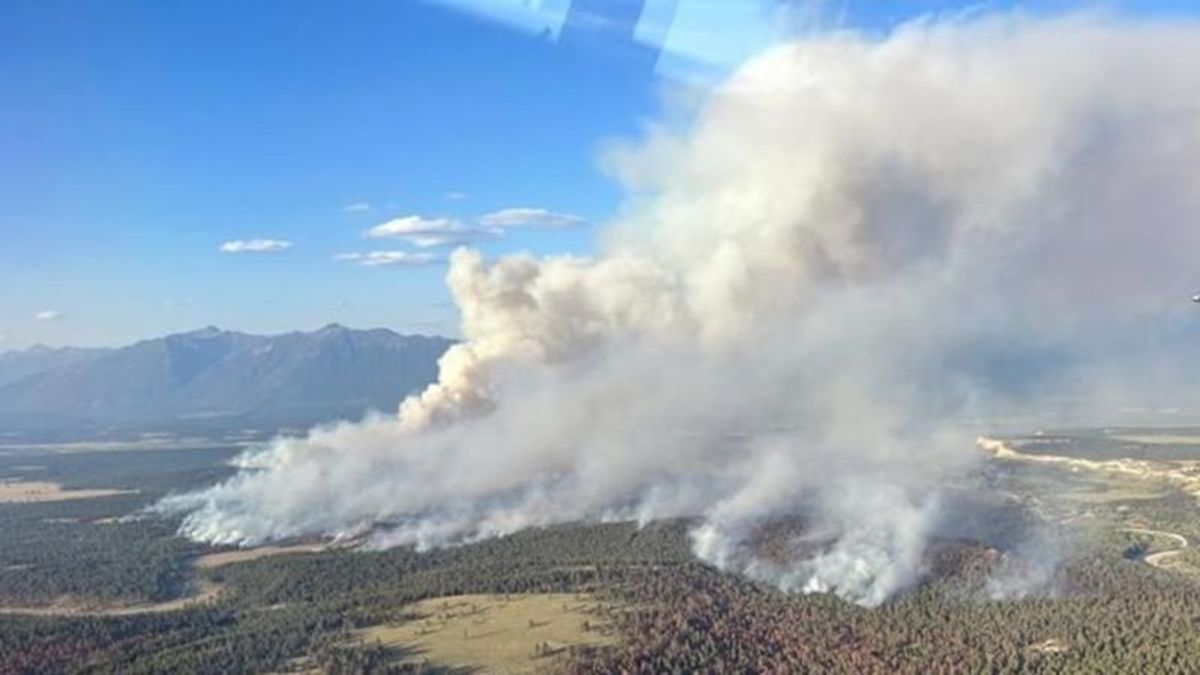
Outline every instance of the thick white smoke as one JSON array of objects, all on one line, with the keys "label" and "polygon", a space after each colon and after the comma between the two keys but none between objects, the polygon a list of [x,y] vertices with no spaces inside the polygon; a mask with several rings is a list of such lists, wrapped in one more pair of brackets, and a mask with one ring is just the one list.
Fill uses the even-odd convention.
[{"label": "thick white smoke", "polygon": [[[803,590],[829,590],[864,604],[877,604],[918,577],[924,545],[949,514],[939,507],[940,490],[974,461],[971,431],[960,420],[1014,411],[1065,387],[1101,382],[1098,366],[1120,355],[1085,350],[1093,335],[1163,315],[1194,289],[1200,245],[1200,26],[1085,16],[1043,19],[1008,15],[910,23],[882,39],[839,33],[779,46],[748,63],[717,90],[685,131],[659,130],[610,154],[608,164],[630,192],[629,204],[596,259],[514,256],[488,263],[469,249],[454,254],[447,280],[463,315],[463,341],[443,356],[439,383],[404,403],[399,416],[315,430],[244,458],[245,470],[223,484],[167,502],[187,514],[182,530],[192,538],[225,543],[253,543],[286,536],[374,532],[375,543],[435,546],[575,519],[699,517],[693,540],[699,557]],[[758,524],[788,513],[805,513],[820,550],[797,567],[776,570],[746,554],[744,545]]]}]

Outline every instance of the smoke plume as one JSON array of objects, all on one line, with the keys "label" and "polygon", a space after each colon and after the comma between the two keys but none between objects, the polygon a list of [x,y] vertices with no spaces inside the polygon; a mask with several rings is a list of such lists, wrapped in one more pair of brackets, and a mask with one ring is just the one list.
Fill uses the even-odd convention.
[{"label": "smoke plume", "polygon": [[[404,402],[398,415],[315,429],[304,438],[281,439],[242,458],[243,471],[220,485],[169,500],[165,507],[186,512],[182,532],[201,541],[247,544],[296,535],[371,536],[375,545],[446,545],[574,519],[695,517],[694,548],[699,558],[804,591],[831,591],[861,604],[876,605],[918,578],[925,544],[954,516],[940,497],[977,462],[970,421],[1023,413],[1060,398],[1116,389],[1106,375],[1129,355],[1113,346],[1148,322],[1168,318],[1196,284],[1200,234],[1200,25],[1097,16],[994,15],[908,23],[881,39],[848,32],[820,35],[772,48],[744,65],[709,97],[686,128],[654,127],[640,140],[610,149],[604,164],[627,189],[628,202],[595,258],[512,256],[489,262],[470,249],[453,254],[447,281],[461,312],[463,340],[441,358],[439,382]],[[793,567],[775,569],[745,552],[752,531],[773,517],[803,512],[820,550]]]}]

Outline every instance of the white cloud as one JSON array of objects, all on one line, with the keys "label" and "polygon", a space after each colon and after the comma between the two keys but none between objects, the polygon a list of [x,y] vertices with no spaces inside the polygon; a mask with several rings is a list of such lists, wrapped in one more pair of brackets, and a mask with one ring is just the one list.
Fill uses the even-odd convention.
[{"label": "white cloud", "polygon": [[34,316],[35,319],[41,321],[51,321],[56,320],[62,317],[62,312],[58,310],[47,309],[37,312]]},{"label": "white cloud", "polygon": [[367,213],[373,210],[372,206],[370,203],[363,201],[357,201],[349,204],[343,207],[343,211],[349,213]]},{"label": "white cloud", "polygon": [[461,221],[450,218],[427,218],[415,215],[410,215],[393,219],[366,230],[363,234],[366,238],[380,239],[387,238],[403,240],[420,247],[428,247],[460,244],[484,237],[499,235],[497,230],[466,227]]},{"label": "white cloud", "polygon": [[451,191],[444,194],[444,198],[448,201],[457,202],[464,201],[470,197],[469,193],[458,191]]},{"label": "white cloud", "polygon": [[518,207],[504,209],[487,214],[480,218],[480,223],[486,227],[504,229],[523,227],[554,229],[558,229],[576,226],[586,223],[584,218],[571,214],[556,212],[541,208]]},{"label": "white cloud", "polygon": [[449,246],[467,243],[484,236],[490,236],[492,233],[481,230],[463,230],[465,231],[440,234],[412,235],[405,238],[409,242],[419,247],[425,248],[439,246]]},{"label": "white cloud", "polygon": [[463,226],[460,222],[449,218],[426,218],[416,215],[410,215],[393,219],[368,229],[363,235],[369,238],[404,238],[416,235],[438,234],[462,230]]},{"label": "white cloud", "polygon": [[221,252],[230,253],[276,253],[286,251],[292,247],[292,242],[284,240],[258,238],[247,240],[233,240],[225,242],[219,247]]},{"label": "white cloud", "polygon": [[372,239],[398,239],[423,248],[464,244],[483,238],[503,235],[509,229],[522,227],[550,229],[559,229],[584,224],[585,220],[578,216],[536,208],[509,208],[483,215],[479,220],[479,227],[472,227],[455,218],[443,217],[430,218],[417,215],[402,216],[382,223],[363,232],[363,236]]},{"label": "white cloud", "polygon": [[370,267],[419,267],[441,262],[442,258],[430,253],[395,250],[379,250],[362,253],[345,253],[334,256],[335,260],[353,262]]}]

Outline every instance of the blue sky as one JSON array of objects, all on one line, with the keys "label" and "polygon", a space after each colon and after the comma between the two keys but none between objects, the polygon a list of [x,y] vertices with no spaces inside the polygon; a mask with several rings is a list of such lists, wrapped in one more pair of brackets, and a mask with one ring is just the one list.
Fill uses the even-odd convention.
[{"label": "blue sky", "polygon": [[[314,328],[332,321],[416,332],[454,333],[456,318],[442,281],[449,244],[469,240],[492,256],[514,251],[589,253],[597,228],[618,208],[620,193],[596,166],[598,150],[611,138],[634,138],[645,121],[661,115],[664,89],[700,86],[778,35],[780,27],[752,0],[644,0],[643,22],[626,32],[589,21],[599,11],[619,18],[642,8],[643,0],[573,0],[512,0],[246,1],[7,0],[0,13],[0,349],[46,344],[114,344],[207,325],[264,333]],[[961,8],[965,3],[863,0],[824,4],[807,17],[817,27],[835,22],[877,31],[915,14]],[[1136,3],[1137,11],[1188,12],[1189,2]],[[1051,11],[1068,3],[1044,2],[1024,6]]]}]

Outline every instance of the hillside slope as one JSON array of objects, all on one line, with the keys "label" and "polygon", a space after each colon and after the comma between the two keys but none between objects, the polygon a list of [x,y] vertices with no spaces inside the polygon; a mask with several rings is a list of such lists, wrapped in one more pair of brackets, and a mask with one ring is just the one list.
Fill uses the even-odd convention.
[{"label": "hillside slope", "polygon": [[256,423],[303,424],[360,416],[369,410],[393,411],[402,398],[436,379],[437,359],[453,342],[443,337],[405,336],[385,329],[355,330],[334,324],[316,331],[264,336],[208,328],[139,342],[117,349],[32,349],[0,355],[0,424],[10,428],[149,424],[200,419],[240,419]]}]

